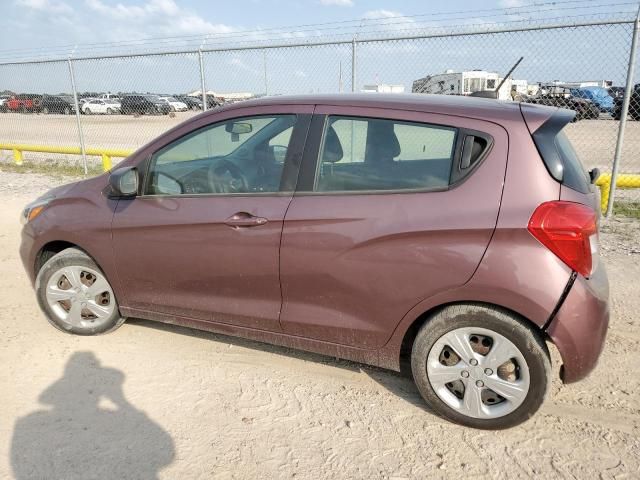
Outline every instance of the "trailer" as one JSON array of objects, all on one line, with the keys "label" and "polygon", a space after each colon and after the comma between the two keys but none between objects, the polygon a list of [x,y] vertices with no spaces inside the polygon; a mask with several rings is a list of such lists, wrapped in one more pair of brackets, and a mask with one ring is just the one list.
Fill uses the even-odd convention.
[{"label": "trailer", "polygon": [[[457,72],[448,70],[441,74],[430,75],[414,81],[412,87],[412,93],[418,93],[456,95],[470,95],[477,92],[495,90],[503,79],[498,73],[481,70],[476,70]],[[500,88],[497,99],[508,100],[512,99],[511,93],[512,87],[512,80],[508,77]]]}]

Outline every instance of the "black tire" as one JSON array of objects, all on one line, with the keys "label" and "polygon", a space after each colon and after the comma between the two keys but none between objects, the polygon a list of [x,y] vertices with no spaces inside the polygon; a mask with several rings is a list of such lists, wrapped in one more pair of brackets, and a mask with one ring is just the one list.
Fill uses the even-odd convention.
[{"label": "black tire", "polygon": [[100,273],[108,281],[108,280],[100,268],[87,254],[80,250],[75,248],[68,248],[53,256],[42,266],[37,275],[35,289],[38,302],[40,307],[45,314],[50,323],[59,330],[66,333],[86,336],[102,334],[113,331],[119,327],[125,322],[126,318],[121,316],[115,295],[113,299],[115,306],[114,310],[110,317],[100,325],[95,327],[92,326],[82,327],[73,326],[58,319],[47,302],[45,290],[48,282],[52,275],[64,267],[76,266],[87,267]]},{"label": "black tire", "polygon": [[[509,428],[518,425],[533,416],[543,403],[548,390],[551,378],[551,364],[548,350],[540,332],[530,327],[526,321],[506,310],[481,304],[459,304],[446,307],[439,311],[421,327],[414,341],[411,356],[411,366],[414,380],[421,394],[427,403],[437,414],[450,421],[473,428],[493,430]],[[515,345],[523,356],[529,369],[530,386],[524,401],[514,410],[504,416],[487,419],[468,416],[451,407],[438,397],[428,378],[426,362],[431,348],[446,333],[461,327],[475,327],[491,330],[505,337]]]}]

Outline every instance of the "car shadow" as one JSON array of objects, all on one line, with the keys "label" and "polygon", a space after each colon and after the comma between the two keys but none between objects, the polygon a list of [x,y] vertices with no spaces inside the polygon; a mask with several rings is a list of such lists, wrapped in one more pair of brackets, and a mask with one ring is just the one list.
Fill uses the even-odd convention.
[{"label": "car shadow", "polygon": [[155,479],[161,469],[171,464],[175,456],[174,442],[165,430],[127,400],[123,391],[124,374],[118,369],[103,367],[92,352],[77,352],[72,355],[66,365],[63,376],[44,390],[37,400],[46,407],[18,419],[14,427],[10,457],[15,479],[53,478],[60,479],[116,478]]},{"label": "car shadow", "polygon": [[400,397],[409,403],[435,416],[438,416],[424,401],[413,381],[410,366],[408,359],[401,362],[401,371],[398,372],[325,355],[260,342],[239,337],[235,337],[176,325],[140,319],[129,318],[126,323],[139,325],[149,328],[210,340],[245,348],[257,350],[298,360],[319,363],[355,372],[363,372],[391,393]]}]

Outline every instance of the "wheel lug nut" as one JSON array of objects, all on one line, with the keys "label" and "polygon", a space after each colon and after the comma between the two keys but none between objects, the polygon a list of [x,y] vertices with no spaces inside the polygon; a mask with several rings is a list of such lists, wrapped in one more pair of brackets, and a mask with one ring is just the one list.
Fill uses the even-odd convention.
[{"label": "wheel lug nut", "polygon": [[485,375],[488,375],[489,376],[493,374],[493,372],[490,368],[486,368],[484,371]]},{"label": "wheel lug nut", "polygon": [[470,372],[462,370],[464,371],[461,372],[461,376],[465,378],[468,378],[469,377],[469,373]]},{"label": "wheel lug nut", "polygon": [[477,380],[476,382],[476,386],[479,387],[483,387],[484,385],[484,384],[481,380]]},{"label": "wheel lug nut", "polygon": [[469,363],[473,366],[477,366],[478,362],[476,359],[471,359]]}]

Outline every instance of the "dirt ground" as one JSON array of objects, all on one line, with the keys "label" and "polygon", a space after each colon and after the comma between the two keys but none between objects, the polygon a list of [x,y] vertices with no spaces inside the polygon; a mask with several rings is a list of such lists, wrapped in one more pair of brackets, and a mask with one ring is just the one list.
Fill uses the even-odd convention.
[{"label": "dirt ground", "polygon": [[609,221],[603,227],[601,252],[611,280],[613,314],[606,347],[598,368],[582,383],[563,386],[556,380],[541,411],[525,425],[502,432],[477,431],[453,425],[433,415],[423,403],[410,378],[395,373],[325,357],[187,329],[133,320],[112,334],[96,337],[67,336],[51,327],[40,312],[18,256],[20,210],[26,202],[61,180],[30,174],[0,173],[0,304],[0,392],[3,398],[0,421],[0,478],[132,479],[287,478],[313,479],[360,478],[366,479],[447,478],[472,475],[482,478],[637,478],[640,474],[640,320],[640,223],[622,218]]}]

